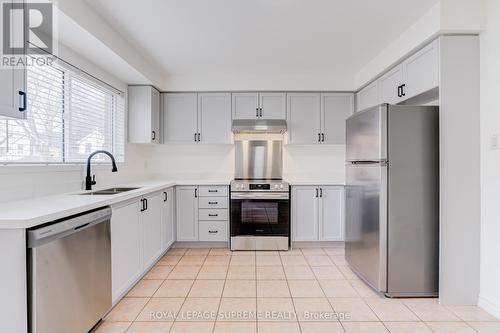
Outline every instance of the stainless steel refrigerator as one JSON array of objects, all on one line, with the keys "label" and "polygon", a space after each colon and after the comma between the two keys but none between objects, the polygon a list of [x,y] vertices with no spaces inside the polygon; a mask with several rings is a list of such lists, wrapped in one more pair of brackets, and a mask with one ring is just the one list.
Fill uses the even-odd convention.
[{"label": "stainless steel refrigerator", "polygon": [[353,270],[374,289],[385,294],[389,297],[432,297],[438,295],[438,276],[439,202],[439,154],[438,107],[428,106],[395,106],[385,104],[356,113],[346,120],[346,259]]}]

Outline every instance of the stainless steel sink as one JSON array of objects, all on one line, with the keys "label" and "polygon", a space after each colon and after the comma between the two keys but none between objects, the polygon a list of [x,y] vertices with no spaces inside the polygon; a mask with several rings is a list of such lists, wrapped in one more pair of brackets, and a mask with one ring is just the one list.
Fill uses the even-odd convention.
[{"label": "stainless steel sink", "polygon": [[79,195],[112,195],[121,193],[133,190],[139,189],[139,187],[117,187],[115,188],[104,189],[102,190],[91,192],[82,193]]}]

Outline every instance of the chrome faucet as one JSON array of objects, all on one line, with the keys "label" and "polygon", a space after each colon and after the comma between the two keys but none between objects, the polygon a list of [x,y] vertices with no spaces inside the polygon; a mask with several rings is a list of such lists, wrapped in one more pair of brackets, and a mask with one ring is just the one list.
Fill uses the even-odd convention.
[{"label": "chrome faucet", "polygon": [[115,161],[114,156],[110,153],[101,149],[90,154],[87,161],[87,168],[86,181],[85,190],[90,190],[92,189],[92,185],[96,185],[95,176],[94,174],[92,178],[91,176],[91,160],[94,155],[102,153],[107,155],[111,158],[112,164],[112,172],[117,172],[118,170]]}]

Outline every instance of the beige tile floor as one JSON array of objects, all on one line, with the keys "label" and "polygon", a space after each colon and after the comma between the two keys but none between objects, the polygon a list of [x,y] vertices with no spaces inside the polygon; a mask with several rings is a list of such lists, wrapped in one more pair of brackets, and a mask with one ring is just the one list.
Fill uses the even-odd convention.
[{"label": "beige tile floor", "polygon": [[186,333],[223,332],[318,333],[322,332],[371,333],[385,332],[398,333],[500,333],[500,322],[476,306],[442,306],[434,299],[387,299],[369,289],[350,269],[343,258],[344,252],[343,248],[319,248],[277,252],[273,251],[255,252],[231,252],[226,249],[171,249],[111,311],[98,329],[96,333]]}]

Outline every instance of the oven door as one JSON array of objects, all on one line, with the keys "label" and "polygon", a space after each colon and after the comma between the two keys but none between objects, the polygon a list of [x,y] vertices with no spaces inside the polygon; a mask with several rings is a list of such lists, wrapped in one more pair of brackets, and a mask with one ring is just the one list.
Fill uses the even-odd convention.
[{"label": "oven door", "polygon": [[288,237],[290,228],[290,216],[289,193],[233,192],[231,194],[231,236],[283,236]]}]

